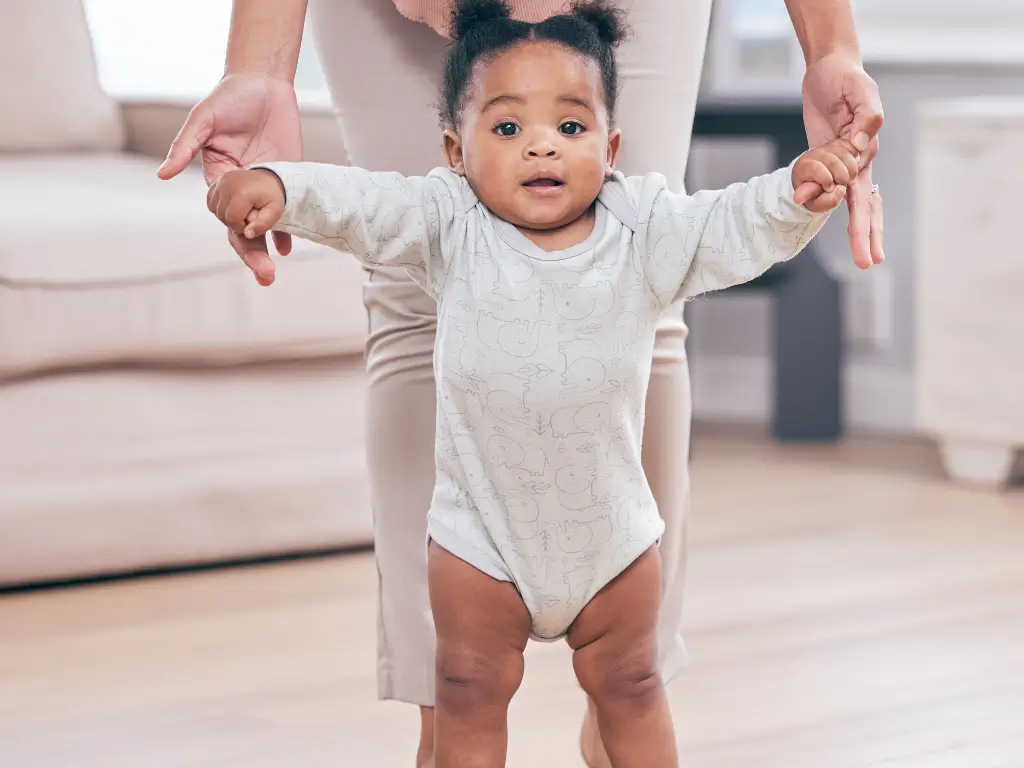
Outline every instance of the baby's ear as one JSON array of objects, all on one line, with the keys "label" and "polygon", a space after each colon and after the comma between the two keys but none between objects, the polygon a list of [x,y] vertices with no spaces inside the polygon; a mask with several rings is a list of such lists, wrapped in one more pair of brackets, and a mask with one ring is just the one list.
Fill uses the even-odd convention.
[{"label": "baby's ear", "polygon": [[444,131],[442,138],[443,150],[449,164],[450,169],[461,176],[465,176],[465,166],[463,149],[461,139],[456,131],[449,129]]},{"label": "baby's ear", "polygon": [[609,135],[605,176],[606,178],[610,178],[616,166],[617,159],[621,146],[621,131],[616,128],[610,131]]}]

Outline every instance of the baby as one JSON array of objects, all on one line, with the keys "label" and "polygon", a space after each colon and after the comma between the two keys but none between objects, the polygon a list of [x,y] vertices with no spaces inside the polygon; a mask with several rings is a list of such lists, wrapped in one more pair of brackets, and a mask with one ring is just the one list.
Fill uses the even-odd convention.
[{"label": "baby", "polygon": [[[725,189],[688,195],[670,188],[658,173],[626,178],[615,169],[622,139],[613,121],[618,89],[614,49],[624,35],[619,11],[602,0],[587,2],[537,24],[513,21],[503,0],[463,0],[455,12],[442,101],[443,147],[449,165],[418,178],[315,163],[267,163],[227,174],[211,189],[207,205],[231,230],[253,239],[275,229],[353,254],[369,266],[405,267],[438,303],[436,450],[436,483],[428,516],[429,589],[437,635],[436,766],[505,766],[508,704],[521,683],[527,639],[568,639],[579,683],[594,701],[604,745],[615,768],[662,768],[678,764],[672,724],[657,664],[656,630],[660,589],[659,541],[664,527],[641,466],[641,440],[656,321],[671,302],[746,282],[798,253],[817,232],[858,172],[859,153],[844,139],[810,150],[783,169]],[[264,283],[272,278],[273,265],[266,254],[249,265]]]}]

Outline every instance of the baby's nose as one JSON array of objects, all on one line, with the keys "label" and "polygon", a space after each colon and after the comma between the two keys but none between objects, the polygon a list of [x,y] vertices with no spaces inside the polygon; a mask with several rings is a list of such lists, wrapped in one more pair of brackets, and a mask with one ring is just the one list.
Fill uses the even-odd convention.
[{"label": "baby's nose", "polygon": [[541,145],[535,145],[529,149],[529,154],[534,157],[552,157],[557,153],[557,149],[552,144],[543,144]]}]

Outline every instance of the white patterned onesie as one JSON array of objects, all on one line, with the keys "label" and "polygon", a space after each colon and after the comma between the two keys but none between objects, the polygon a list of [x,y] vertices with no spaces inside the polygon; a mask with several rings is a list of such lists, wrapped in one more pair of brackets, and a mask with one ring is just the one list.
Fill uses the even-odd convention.
[{"label": "white patterned onesie", "polygon": [[404,266],[438,303],[438,330],[433,362],[437,389],[436,482],[428,517],[428,538],[489,576],[514,583],[531,613],[535,639],[560,638],[591,598],[661,537],[664,527],[641,466],[641,436],[657,319],[672,301],[746,282],[799,252],[827,219],[794,203],[790,167],[720,190],[689,195],[672,192],[660,174],[627,178],[617,173],[605,183],[595,206],[595,230],[582,244],[547,253],[481,204],[464,178],[442,168],[417,178],[314,163],[270,163],[257,166],[277,173],[286,189],[286,210],[276,229],[353,254],[367,265]]}]

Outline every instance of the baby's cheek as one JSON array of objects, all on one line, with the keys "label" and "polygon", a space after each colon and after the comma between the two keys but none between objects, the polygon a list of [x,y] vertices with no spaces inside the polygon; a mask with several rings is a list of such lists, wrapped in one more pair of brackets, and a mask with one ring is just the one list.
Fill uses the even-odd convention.
[{"label": "baby's cheek", "polygon": [[483,202],[490,207],[500,207],[502,203],[510,200],[514,190],[518,188],[518,180],[521,174],[516,164],[503,157],[489,156],[467,166],[467,173],[470,182]]}]

